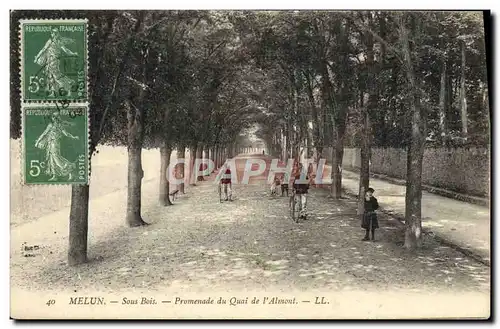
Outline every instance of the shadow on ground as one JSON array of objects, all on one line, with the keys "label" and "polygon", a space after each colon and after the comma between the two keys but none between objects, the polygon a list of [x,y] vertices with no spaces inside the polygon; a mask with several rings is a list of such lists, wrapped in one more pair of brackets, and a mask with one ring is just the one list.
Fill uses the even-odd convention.
[{"label": "shadow on ground", "polygon": [[259,184],[233,186],[236,201],[219,203],[216,188],[211,181],[205,181],[192,188],[171,207],[156,206],[145,210],[143,216],[152,225],[136,228],[116,227],[113,233],[89,248],[90,263],[75,267],[65,265],[66,252],[49,248],[45,251],[43,263],[24,260],[15,261],[12,270],[20,285],[32,289],[54,288],[77,292],[91,288],[106,291],[126,291],[136,288],[155,290],[174,287],[191,291],[201,291],[217,289],[292,289],[306,290],[314,288],[344,290],[409,290],[427,292],[454,291],[478,291],[489,293],[489,268],[468,258],[449,247],[443,246],[430,236],[424,236],[422,249],[416,252],[409,252],[402,248],[404,235],[401,228],[393,225],[390,218],[380,214],[380,227],[376,242],[362,242],[363,233],[356,215],[356,201],[350,199],[332,200],[324,189],[313,189],[309,197],[308,206],[311,219],[297,224],[288,219],[288,197],[268,197],[268,186]]}]

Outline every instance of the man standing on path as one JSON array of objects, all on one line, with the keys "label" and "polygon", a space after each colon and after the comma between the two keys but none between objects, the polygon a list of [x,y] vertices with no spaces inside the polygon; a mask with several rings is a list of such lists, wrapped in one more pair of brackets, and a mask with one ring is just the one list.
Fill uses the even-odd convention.
[{"label": "man standing on path", "polygon": [[232,201],[232,195],[231,172],[230,168],[228,164],[228,159],[222,169],[223,170],[224,170],[220,183],[222,184],[222,186],[225,196],[225,201]]},{"label": "man standing on path", "polygon": [[299,163],[297,169],[294,174],[294,178],[293,187],[295,191],[295,203],[299,205],[299,218],[307,219],[307,196],[309,188],[309,178],[306,172],[305,182],[302,181],[301,176],[303,169],[302,163]]}]

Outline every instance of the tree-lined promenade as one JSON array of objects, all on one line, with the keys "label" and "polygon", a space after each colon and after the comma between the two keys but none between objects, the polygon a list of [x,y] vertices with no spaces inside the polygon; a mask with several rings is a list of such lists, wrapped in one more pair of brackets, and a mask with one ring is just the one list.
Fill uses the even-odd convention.
[{"label": "tree-lined promenade", "polygon": [[[19,71],[18,19],[27,17],[54,18],[64,16],[87,18],[89,23],[90,134],[92,154],[98,152],[101,145],[127,146],[128,155],[126,213],[124,220],[129,227],[146,226],[141,205],[144,170],[141,155],[143,149],[157,149],[160,160],[157,199],[162,206],[171,206],[168,169],[173,151],[179,160],[190,154],[189,162],[175,165],[174,174],[180,194],[186,192],[186,185],[196,185],[205,175],[197,173],[200,163],[195,159],[207,159],[216,170],[250,144],[245,136],[248,129],[258,126],[257,136],[263,140],[269,153],[285,163],[290,159],[313,158],[317,165],[328,147],[332,147],[330,195],[337,200],[341,197],[343,148],[348,145],[361,147],[360,196],[368,188],[370,148],[375,145],[408,148],[405,248],[412,250],[421,246],[422,237],[421,212],[421,189],[422,156],[426,146],[439,145],[449,147],[475,145],[489,147],[489,103],[483,16],[482,12],[395,12],[373,11],[344,12],[284,11],[123,11],[21,12],[12,12],[11,31],[11,72]],[[74,185],[71,189],[71,209],[69,217],[69,265],[87,262],[87,250],[90,185]],[[11,137],[20,137],[20,104],[16,90],[20,74],[13,74],[11,86]]]},{"label": "tree-lined promenade", "polygon": [[[40,213],[30,221],[26,220],[11,228],[11,293],[14,297],[11,310],[25,311],[26,300],[35,301],[43,297],[39,311],[48,316],[71,317],[83,307],[68,306],[71,297],[102,296],[108,305],[93,308],[93,317],[151,317],[143,305],[121,305],[123,298],[129,300],[156,297],[158,317],[226,316],[231,311],[235,317],[263,317],[266,310],[288,318],[317,316],[321,318],[450,317],[487,316],[489,307],[490,268],[454,250],[439,243],[429,234],[423,236],[423,247],[415,253],[408,253],[403,247],[403,228],[390,216],[379,213],[380,228],[376,242],[361,242],[363,232],[356,217],[356,202],[355,198],[331,199],[328,189],[311,188],[308,202],[310,219],[296,224],[288,216],[288,199],[284,197],[270,197],[265,178],[267,174],[250,178],[249,183],[234,185],[235,202],[220,202],[214,182],[217,172],[196,185],[185,189],[187,193],[174,201],[175,205],[167,208],[158,203],[157,194],[160,161],[157,150],[144,151],[143,217],[151,225],[129,228],[122,224],[126,211],[124,204],[127,194],[126,184],[116,185],[121,181],[126,183],[127,169],[119,164],[127,160],[127,148],[106,146],[94,159],[94,170],[89,205],[89,263],[69,267],[64,260],[67,252],[69,202],[50,212]],[[269,308],[246,306],[215,305],[213,309],[193,308],[161,304],[161,300],[216,298],[225,291],[228,304],[231,298],[274,297],[298,300],[299,304]],[[55,200],[44,195],[56,194],[52,186],[36,186],[38,193],[25,199],[23,206],[39,210],[38,204],[54,204]],[[271,157],[241,154],[235,158],[237,177],[243,177],[247,158],[260,158],[270,167]],[[314,304],[315,296],[324,296],[330,305],[315,305],[310,309],[301,301],[310,300]],[[53,298],[68,311],[58,315],[55,307],[46,307],[47,298]],[[40,249],[33,251],[34,257],[25,257],[29,252],[19,248],[25,241],[29,246],[38,245]],[[388,198],[381,188],[376,195],[385,202]],[[70,186],[59,186],[61,194],[70,190]],[[109,300],[119,300],[119,305],[110,305]],[[410,305],[419,305],[411,312],[407,311]],[[437,308],[437,302],[446,306]],[[31,209],[21,209],[27,214]]]}]

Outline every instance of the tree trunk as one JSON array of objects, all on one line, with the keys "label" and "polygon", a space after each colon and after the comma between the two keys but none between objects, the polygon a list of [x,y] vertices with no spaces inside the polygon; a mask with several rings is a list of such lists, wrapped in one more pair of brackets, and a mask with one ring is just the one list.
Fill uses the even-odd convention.
[{"label": "tree trunk", "polygon": [[[376,72],[379,68],[381,59],[377,65],[375,62],[373,47],[374,43],[372,34],[367,33],[363,36],[366,43],[367,51],[366,63],[368,71],[367,84],[368,93],[361,92],[361,96],[359,99],[360,107],[361,105],[362,123],[363,127],[361,137],[361,152],[360,175],[358,199],[358,206],[361,216],[363,216],[364,212],[365,193],[369,187],[370,175],[371,136],[372,136],[370,117],[376,109],[378,101],[377,97],[376,76]],[[370,28],[373,28],[373,23],[370,12],[368,16],[368,20]]]},{"label": "tree trunk", "polygon": [[190,151],[189,178],[189,184],[192,186],[196,186],[196,183],[195,164],[198,152],[198,147],[199,146],[195,145],[191,147],[190,146]]},{"label": "tree trunk", "polygon": [[281,127],[279,131],[279,137],[278,141],[280,149],[279,157],[282,162],[284,159],[284,150],[283,152],[284,146],[284,137],[283,128]]},{"label": "tree trunk", "polygon": [[205,146],[201,145],[197,147],[196,154],[196,158],[199,159],[203,159],[203,155],[204,147]]},{"label": "tree trunk", "polygon": [[293,126],[291,122],[291,120],[289,120],[289,123],[287,129],[287,158],[291,158],[294,159],[293,154],[293,147],[294,143],[293,136]]},{"label": "tree trunk", "polygon": [[214,166],[214,170],[218,169],[218,146],[214,146],[213,151],[214,152],[213,155]]},{"label": "tree trunk", "polygon": [[368,104],[363,104],[362,102],[362,108],[363,132],[361,138],[361,147],[360,151],[361,155],[360,171],[359,192],[358,196],[359,208],[361,212],[361,216],[364,212],[364,195],[366,191],[369,187],[369,180],[370,170],[369,166],[370,154],[370,139],[371,135],[370,118],[369,113],[367,107]]},{"label": "tree trunk", "polygon": [[312,128],[309,126],[309,122],[313,123],[311,122],[313,121],[304,120],[305,122],[306,142],[306,150],[305,155],[307,159],[311,158],[312,154],[313,134]]},{"label": "tree trunk", "polygon": [[160,169],[160,174],[159,197],[159,201],[162,206],[168,206],[172,204],[169,197],[169,189],[170,184],[168,178],[168,174],[167,170],[170,164],[170,158],[172,150],[166,142],[164,142],[160,149],[161,162]]},{"label": "tree trunk", "polygon": [[[347,103],[345,100],[340,103],[340,107],[336,111],[332,108],[332,118],[333,118],[331,126],[334,130],[332,156],[332,161],[331,165],[332,169],[331,176],[332,181],[331,188],[331,196],[336,199],[341,199],[342,184],[342,167],[344,148],[344,140],[346,128],[347,114]],[[340,98],[343,99],[347,94],[347,90],[344,89]],[[333,104],[329,104],[331,108]]]},{"label": "tree trunk", "polygon": [[[204,147],[203,151],[204,149],[203,158],[205,162],[206,160],[207,164],[206,165],[208,169],[208,159],[209,161],[210,159],[210,148],[208,146],[204,146]],[[204,179],[204,176],[208,176],[211,174],[208,171],[202,175]],[[205,168],[205,165],[204,166]]]},{"label": "tree trunk", "polygon": [[450,119],[450,127],[454,127],[451,124],[453,120],[454,104],[453,80],[452,74],[448,74],[447,79],[447,85],[446,92],[447,94],[445,98],[447,105],[448,113],[451,115],[449,119]]},{"label": "tree trunk", "polygon": [[141,184],[144,173],[142,167],[141,159],[143,132],[143,115],[142,111],[129,102],[126,102],[128,127],[128,185],[127,208],[126,221],[129,227],[134,227],[147,224],[143,220],[141,216]]},{"label": "tree trunk", "polygon": [[338,95],[334,95],[334,86],[331,81],[330,77],[329,68],[325,60],[322,66],[323,83],[322,88],[325,106],[328,109],[331,116],[328,121],[332,123],[330,128],[334,131],[333,137],[332,168],[331,176],[332,180],[331,189],[331,196],[336,199],[341,199],[341,194],[343,149],[343,145],[345,133],[349,102],[349,96],[352,92],[348,81],[350,73],[349,68],[349,58],[346,51],[349,47],[349,36],[350,24],[349,20],[342,29],[339,37],[341,40],[341,46],[343,50],[340,51],[341,61],[344,67],[343,78],[340,82],[340,91]]},{"label": "tree trunk", "polygon": [[336,142],[332,154],[332,170],[331,177],[332,181],[331,190],[331,196],[335,199],[341,199],[342,189],[342,164],[344,148],[343,147],[343,141],[344,137],[339,134],[336,139]]},{"label": "tree trunk", "polygon": [[484,119],[488,132],[490,132],[490,111],[489,102],[488,91],[488,87],[486,83],[481,82],[480,87],[481,97],[482,103],[481,101],[481,106]]},{"label": "tree trunk", "polygon": [[211,173],[209,174],[214,173],[212,172],[216,169],[215,160],[215,146],[211,148],[210,148],[208,152],[209,152],[209,159],[213,162],[214,166],[214,168],[213,168]]},{"label": "tree trunk", "polygon": [[203,147],[202,154],[203,161],[210,161],[211,159],[211,152],[210,147],[206,146]]},{"label": "tree trunk", "polygon": [[220,149],[218,145],[216,147],[215,145],[214,151],[215,149],[214,154],[214,163],[215,161],[214,168],[217,169],[221,166],[220,165],[219,155]]},{"label": "tree trunk", "polygon": [[[182,179],[182,183],[179,184],[178,188],[180,193],[184,194],[185,192],[185,163],[178,163],[179,172]],[[183,145],[181,145],[177,151],[177,159],[183,159],[185,162],[185,146]]]},{"label": "tree trunk", "polygon": [[446,61],[444,61],[441,76],[440,89],[439,112],[439,118],[440,136],[443,146],[447,145],[447,135],[446,112]]},{"label": "tree trunk", "polygon": [[189,154],[189,158],[186,175],[187,181],[186,183],[191,186],[193,183],[193,178],[192,180],[193,172],[194,160],[196,156],[195,152],[194,151],[194,146],[189,146],[188,148]]},{"label": "tree trunk", "polygon": [[482,106],[485,112],[489,119],[489,104],[488,89],[488,85],[484,83],[481,83],[482,102]]},{"label": "tree trunk", "polygon": [[315,101],[313,91],[313,87],[312,82],[310,76],[306,73],[307,83],[307,88],[308,96],[310,104],[313,123],[312,136],[314,146],[316,150],[316,155],[317,153],[316,160],[318,164],[321,156],[323,147],[320,132],[320,121],[318,115],[318,110]]},{"label": "tree trunk", "polygon": [[282,147],[283,153],[283,160],[286,164],[288,160],[288,148],[289,138],[288,133],[288,129],[286,126],[283,136],[283,143]]},{"label": "tree trunk", "polygon": [[323,121],[322,130],[322,147],[321,154],[326,158],[327,162],[331,160],[330,159],[328,152],[325,153],[325,145],[327,149],[328,148],[332,146],[332,136],[333,132],[331,128],[331,121],[329,117],[330,113],[328,112],[328,108],[327,104],[324,104],[323,108],[322,119],[323,117],[322,123]]},{"label": "tree trunk", "polygon": [[[423,156],[425,144],[425,117],[423,109],[420,105],[420,98],[418,94],[418,87],[413,67],[409,45],[408,32],[402,23],[400,26],[400,39],[402,43],[406,73],[410,95],[410,102],[412,113],[411,143],[408,151],[405,210],[405,224],[406,228],[405,235],[405,246],[408,250],[420,247],[422,243],[421,203],[422,193],[422,180],[421,182]],[[414,17],[411,22],[414,23]]]},{"label": "tree trunk", "polygon": [[214,145],[210,151],[210,158],[213,162],[214,166],[214,171],[217,167],[217,146]]},{"label": "tree trunk", "polygon": [[90,185],[72,185],[71,192],[71,204],[69,220],[69,239],[68,262],[70,266],[81,264],[87,261],[87,248],[88,226],[89,187]]},{"label": "tree trunk", "polygon": [[465,46],[465,42],[462,42],[461,59],[462,59],[461,68],[461,86],[460,90],[461,108],[462,133],[464,138],[467,138],[468,132],[468,124],[467,105],[466,94],[465,79],[466,81],[465,72],[466,59]]},{"label": "tree trunk", "polygon": [[283,158],[281,157],[282,151],[282,142],[281,137],[282,137],[281,133],[281,129],[279,133],[276,133],[275,139],[274,150],[275,154],[272,155],[275,156],[279,156],[282,160]]},{"label": "tree trunk", "polygon": [[316,164],[319,164],[320,159],[323,158],[323,148],[322,146],[318,146],[316,149]]},{"label": "tree trunk", "polygon": [[[207,148],[203,145],[201,145],[198,147],[197,154],[197,159],[201,160],[205,159],[204,150]],[[196,181],[204,181],[204,175],[202,174],[197,174]],[[201,163],[200,162],[197,169],[196,167],[197,173],[200,168],[203,168],[203,164]]]}]

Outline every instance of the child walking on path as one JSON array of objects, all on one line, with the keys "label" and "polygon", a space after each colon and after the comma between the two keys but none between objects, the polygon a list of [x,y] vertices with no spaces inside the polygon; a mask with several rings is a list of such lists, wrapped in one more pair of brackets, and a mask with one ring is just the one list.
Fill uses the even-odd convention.
[{"label": "child walking on path", "polygon": [[377,199],[373,196],[374,190],[373,188],[369,188],[366,192],[365,196],[364,205],[364,212],[361,227],[365,229],[366,231],[365,237],[361,240],[366,241],[370,240],[369,235],[371,229],[372,240],[375,241],[375,229],[379,228],[377,215],[375,212],[379,207]]}]

